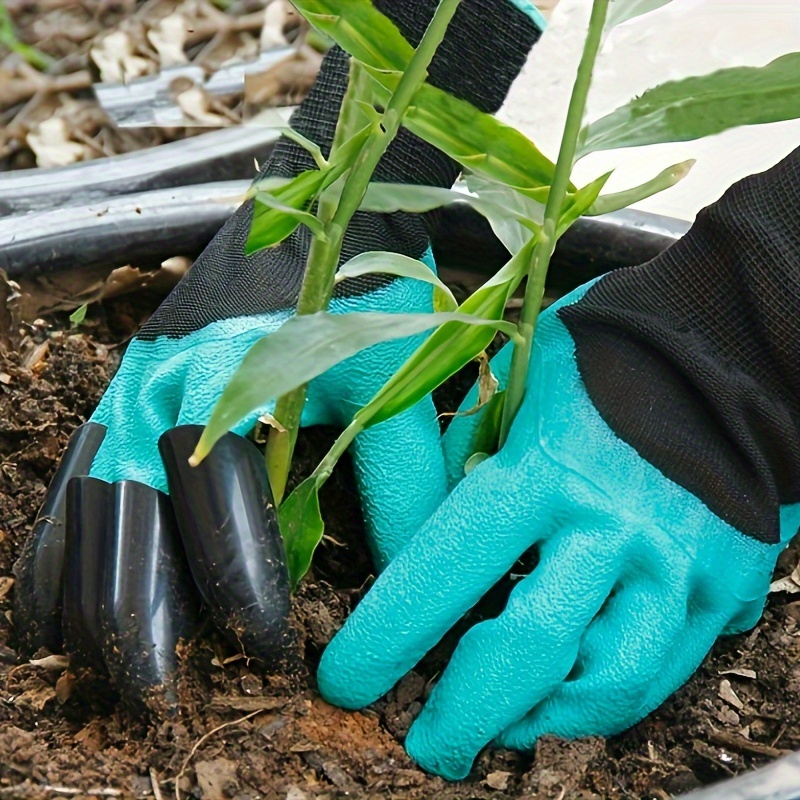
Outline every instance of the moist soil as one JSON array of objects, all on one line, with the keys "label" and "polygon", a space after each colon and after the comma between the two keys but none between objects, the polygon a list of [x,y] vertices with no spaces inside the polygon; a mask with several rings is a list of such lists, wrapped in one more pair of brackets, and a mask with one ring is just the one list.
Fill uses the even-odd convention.
[{"label": "moist soil", "polygon": [[[623,735],[570,742],[544,737],[531,755],[491,749],[481,754],[468,781],[453,784],[422,773],[405,755],[401,742],[442,667],[452,642],[446,642],[382,700],[358,714],[335,709],[319,698],[313,675],[321,652],[373,579],[363,540],[358,502],[347,463],[337,471],[322,499],[329,532],[313,569],[293,601],[301,668],[290,676],[267,674],[208,629],[187,647],[182,668],[181,697],[177,715],[148,721],[134,717],[110,699],[99,705],[94,691],[89,698],[61,658],[46,657],[34,664],[18,655],[13,625],[13,567],[70,433],[90,415],[119,362],[124,344],[155,305],[155,299],[138,297],[94,307],[78,331],[63,317],[24,328],[24,339],[0,353],[0,798],[171,797],[223,800],[331,798],[538,798],[549,800],[601,798],[666,798],[763,764],[800,745],[800,605],[791,594],[773,594],[762,621],[752,632],[720,641],[693,679],[647,719]],[[301,437],[297,480],[325,450],[334,432],[317,428]],[[798,554],[788,554],[777,574],[790,573]]]}]

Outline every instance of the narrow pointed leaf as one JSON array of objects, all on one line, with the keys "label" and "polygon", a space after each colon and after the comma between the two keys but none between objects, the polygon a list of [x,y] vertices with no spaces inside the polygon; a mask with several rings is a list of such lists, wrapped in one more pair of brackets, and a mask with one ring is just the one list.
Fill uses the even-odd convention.
[{"label": "narrow pointed leaf", "polygon": [[410,213],[424,213],[443,206],[469,199],[462,192],[435,186],[393,183],[373,182],[369,185],[361,206],[362,210],[380,213],[393,213],[399,211],[404,211]]},{"label": "narrow pointed leaf", "polygon": [[[403,120],[403,125],[415,134],[437,147],[465,167],[523,191],[550,187],[555,167],[524,134],[492,116],[481,111],[471,104],[429,84],[424,84],[417,93]],[[402,74],[395,70],[380,70],[365,64],[365,68],[376,84],[375,100],[385,104],[396,89]]]},{"label": "narrow pointed leaf", "polygon": [[[252,224],[244,251],[249,255],[261,249],[275,245],[287,238],[299,225],[301,221],[296,215],[288,213],[280,208],[272,207],[261,199],[257,191]],[[306,211],[322,189],[326,178],[326,173],[318,170],[310,170],[301,173],[294,179],[272,191],[270,202],[274,199],[275,203],[296,211]]]},{"label": "narrow pointed leaf", "polygon": [[488,203],[492,209],[497,209],[500,213],[485,214],[495,234],[512,254],[518,253],[523,246],[532,239],[535,233],[530,223],[534,223],[538,229],[543,221],[546,198],[546,192],[542,202],[537,201],[513,188],[475,173],[466,174],[465,180],[468,188],[477,195],[481,203]]},{"label": "narrow pointed leaf", "polygon": [[659,8],[672,1],[670,0],[612,0],[609,10],[606,23],[606,28],[610,28]]},{"label": "narrow pointed leaf", "polygon": [[581,156],[595,151],[668,142],[686,141],[716,134],[734,127],[800,118],[800,53],[791,53],[780,57],[762,67],[736,67],[723,69],[707,75],[668,82],[647,91],[624,106],[591,124],[582,131]]},{"label": "narrow pointed leaf", "polygon": [[310,23],[351,55],[371,66],[382,68],[404,70],[412,57],[414,50],[391,20],[375,8],[371,0],[293,0],[293,4]]},{"label": "narrow pointed leaf", "polygon": [[585,214],[587,210],[595,204],[600,193],[610,177],[613,171],[609,171],[579,190],[574,196],[570,204],[562,214],[558,224],[557,235],[559,239],[579,217]]},{"label": "narrow pointed leaf", "polygon": [[418,314],[352,313],[338,315],[321,312],[315,314],[290,317],[279,329],[258,341],[253,345],[232,377],[215,407],[193,455],[193,463],[199,463],[210,451],[215,442],[242,419],[277,398],[307,383],[330,368],[364,349],[385,341],[413,336],[439,326],[450,325],[461,331],[474,327],[505,331],[510,335],[515,335],[516,327],[510,323],[491,318],[484,319],[462,312]]},{"label": "narrow pointed leaf", "polygon": [[301,483],[282,503],[278,511],[279,527],[283,539],[287,565],[292,590],[293,592],[310,567],[314,553],[324,534],[324,522],[321,515],[318,495],[321,484],[316,476],[312,475]]},{"label": "narrow pointed leaf", "polygon": [[[412,213],[424,213],[451,203],[467,203],[487,219],[498,237],[513,255],[538,231],[543,215],[544,206],[505,186],[473,174],[467,178],[467,184],[478,196],[439,187],[374,182],[369,185],[361,209],[381,213],[401,211]],[[495,187],[492,192],[488,186]]]},{"label": "narrow pointed leaf", "polygon": [[258,192],[254,198],[257,209],[254,215],[254,218],[260,214],[264,214],[269,213],[257,208],[262,206],[269,210],[279,212],[293,218],[299,223],[305,224],[316,236],[324,236],[324,231],[322,223],[311,213],[294,208],[280,201],[275,195],[268,192]]},{"label": "narrow pointed leaf", "polygon": [[283,136],[295,142],[312,155],[319,169],[327,168],[327,163],[318,144],[294,129],[281,111],[276,108],[269,108],[262,111],[252,120],[248,124],[280,131]]},{"label": "narrow pointed leaf", "polygon": [[627,190],[598,197],[585,213],[586,216],[597,216],[626,208],[634,204],[674,186],[689,174],[696,161],[691,159],[669,167],[647,182]]},{"label": "narrow pointed leaf", "polygon": [[[357,413],[355,418],[367,427],[388,419],[408,409],[485,350],[492,342],[496,332],[490,328],[468,327],[449,323],[437,329],[417,350],[380,390],[370,402]],[[534,242],[532,241],[508,262],[505,267],[461,304],[458,311],[483,318],[501,320],[508,299],[527,272]],[[505,322],[504,333],[516,332],[515,326]]]},{"label": "narrow pointed leaf", "polygon": [[368,274],[385,274],[422,281],[434,285],[438,300],[435,305],[437,311],[453,311],[457,309],[458,303],[450,290],[427,265],[420,261],[397,253],[378,251],[370,251],[358,255],[339,268],[336,277],[336,284],[345,279],[358,277]]}]

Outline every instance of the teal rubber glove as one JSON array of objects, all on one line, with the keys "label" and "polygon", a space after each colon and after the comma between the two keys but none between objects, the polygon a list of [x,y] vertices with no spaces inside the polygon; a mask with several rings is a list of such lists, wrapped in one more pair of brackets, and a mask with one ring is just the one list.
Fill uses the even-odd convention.
[{"label": "teal rubber glove", "polygon": [[[275,331],[295,310],[311,238],[304,226],[276,246],[247,257],[244,251],[254,211],[250,200],[235,213],[128,348],[121,367],[91,420],[73,438],[17,569],[16,616],[26,649],[60,650],[63,637],[74,666],[83,661],[133,699],[169,684],[176,668],[177,642],[191,635],[190,595],[199,595],[217,625],[246,656],[285,666],[289,593],[283,551],[262,463],[254,447],[236,434],[247,434],[271,404],[252,413],[195,469],[188,468],[188,456],[230,378],[253,343]],[[435,410],[429,396],[405,413],[359,435],[351,451],[370,544],[379,569],[391,560],[446,495],[446,477]],[[428,81],[490,113],[497,110],[541,31],[540,18],[525,2],[464,0],[428,70]],[[345,426],[414,351],[422,337],[371,347],[311,382],[301,424]],[[347,229],[340,261],[367,251],[393,251],[421,260],[433,269],[426,218],[419,215],[357,212]],[[420,313],[433,311],[431,286],[420,282],[370,275],[338,283],[329,310],[335,313],[366,311]],[[292,118],[292,127],[329,153],[349,75],[349,57],[335,46],[327,55],[315,87]],[[373,180],[450,187],[460,171],[457,163],[402,129],[375,170]],[[418,44],[438,4],[437,0],[377,0],[376,4],[413,44]],[[282,139],[259,176],[291,178],[316,166],[311,155],[291,140]]]},{"label": "teal rubber glove", "polygon": [[[466,477],[383,574],[324,653],[319,670],[319,687],[326,700],[345,707],[362,708],[389,690],[532,546],[538,550],[539,565],[513,589],[505,610],[495,619],[476,624],[464,637],[405,742],[409,753],[424,769],[454,780],[466,777],[478,752],[491,741],[517,749],[529,749],[544,733],[570,737],[619,733],[655,708],[692,674],[719,635],[752,628],[761,614],[776,558],[800,524],[800,506],[781,509],[781,544],[768,545],[744,535],[711,512],[699,498],[668,479],[611,431],[589,398],[576,366],[574,340],[557,314],[559,308],[577,302],[587,290],[585,286],[541,314],[524,402],[505,447]],[[459,478],[477,419],[456,417],[445,439],[451,479]],[[511,354],[507,347],[493,361],[493,371],[504,380]],[[475,392],[462,407],[475,405]]]}]

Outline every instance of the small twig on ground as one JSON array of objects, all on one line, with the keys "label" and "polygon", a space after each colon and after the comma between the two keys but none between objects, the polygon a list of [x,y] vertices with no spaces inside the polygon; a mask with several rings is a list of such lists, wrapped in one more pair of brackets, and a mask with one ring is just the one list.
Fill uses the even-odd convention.
[{"label": "small twig on ground", "polygon": [[155,769],[151,766],[149,769],[149,775],[154,796],[156,800],[164,800],[163,795],[161,791],[159,779]]},{"label": "small twig on ground", "polygon": [[68,93],[74,93],[91,87],[92,79],[88,70],[81,70],[71,74],[56,76],[50,76],[40,73],[38,77],[29,76],[24,78],[5,80],[0,91],[0,110],[4,110],[20,103],[28,100],[37,93],[52,94],[63,92]]},{"label": "small twig on ground", "polygon": [[209,731],[197,740],[184,760],[178,773],[175,779],[175,796],[176,800],[181,800],[180,791],[180,781],[184,776],[189,765],[192,759],[201,746],[212,736],[222,730],[231,727],[241,724],[259,714],[263,713],[265,709],[258,709],[237,719],[223,723]]},{"label": "small twig on ground", "polygon": [[736,734],[719,731],[711,731],[708,735],[708,740],[713,744],[719,746],[727,747],[742,753],[774,759],[777,759],[792,752],[791,750],[777,748],[764,744],[748,740],[741,736]]},{"label": "small twig on ground", "polygon": [[122,790],[110,788],[96,788],[82,789],[69,787],[48,785],[40,785],[28,781],[24,783],[7,787],[0,787],[0,798],[5,797],[18,799],[28,797],[41,797],[42,793],[46,793],[69,797],[80,796],[103,797],[114,798],[123,796]]}]

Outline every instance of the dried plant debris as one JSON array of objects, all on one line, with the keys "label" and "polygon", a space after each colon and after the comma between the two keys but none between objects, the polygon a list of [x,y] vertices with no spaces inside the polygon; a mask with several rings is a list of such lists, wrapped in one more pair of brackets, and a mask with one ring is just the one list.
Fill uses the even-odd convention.
[{"label": "dried plant debris", "polygon": [[[229,126],[242,121],[244,106],[244,73],[220,87],[220,73],[239,63],[249,64],[249,72],[270,72],[256,100],[263,105],[284,105],[298,102],[311,85],[319,65],[320,55],[304,44],[307,30],[287,0],[101,0],[7,0],[5,6],[15,39],[5,38],[0,18],[0,169],[58,166],[126,152],[180,138],[209,126]],[[164,94],[175,113],[147,121],[133,120],[138,127],[121,129],[98,102],[91,88],[96,85],[129,84],[166,74]],[[278,47],[280,56],[263,60],[261,52]],[[25,47],[41,52],[43,59],[26,57]]]}]

